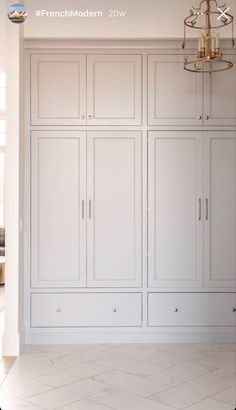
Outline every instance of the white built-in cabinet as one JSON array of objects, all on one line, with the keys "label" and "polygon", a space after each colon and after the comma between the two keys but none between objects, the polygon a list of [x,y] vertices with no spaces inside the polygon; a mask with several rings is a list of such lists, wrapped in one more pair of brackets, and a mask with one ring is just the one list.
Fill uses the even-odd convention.
[{"label": "white built-in cabinet", "polygon": [[86,196],[86,133],[79,131],[33,131],[31,135],[31,279],[33,287],[74,287],[86,285],[86,250],[85,246],[86,236],[86,222],[83,216]]},{"label": "white built-in cabinet", "polygon": [[142,271],[142,167],[142,134],[138,131],[59,131],[33,131],[31,137],[31,195],[32,199],[31,228],[32,245],[31,250],[32,287],[58,288],[79,287],[115,287],[141,287]]},{"label": "white built-in cabinet", "polygon": [[30,88],[31,106],[30,110],[31,114],[31,125],[81,125],[85,124],[86,100],[86,56],[75,54],[72,55],[59,53],[60,54],[32,54],[31,59],[30,68],[31,84]]},{"label": "white built-in cabinet", "polygon": [[96,131],[87,133],[87,197],[88,201],[87,228],[87,250],[88,254],[87,271],[87,282],[90,287],[140,286],[142,277],[142,146],[141,133],[137,131]]},{"label": "white built-in cabinet", "polygon": [[142,57],[138,55],[83,55],[59,53],[55,54],[43,54],[31,54],[31,125],[38,125],[141,125],[141,105],[142,73],[141,69]]},{"label": "white built-in cabinet", "polygon": [[[35,336],[40,328],[50,331],[42,342],[50,340],[55,328],[68,335],[68,328],[77,328],[78,335],[88,331],[88,339],[99,343],[106,331],[115,332],[109,341],[117,342],[117,328],[123,327],[121,340],[137,341],[138,332],[145,333],[145,341],[155,341],[155,332],[182,332],[183,338],[194,328],[231,328],[235,327],[236,245],[236,103],[236,60],[234,56],[225,56],[235,62],[234,68],[225,72],[203,75],[186,72],[183,68],[183,55],[172,54],[163,49],[160,55],[138,49],[132,51],[76,50],[28,51],[27,79],[29,83],[27,94],[29,142],[29,203],[30,207],[28,261],[29,271],[26,275],[26,311],[26,328]],[[104,328],[97,340],[95,328]],[[137,329],[132,337],[132,327]],[[78,338],[68,341],[77,343]],[[36,341],[29,336],[30,343]]]},{"label": "white built-in cabinet", "polygon": [[194,125],[198,126],[201,121],[202,109],[202,85],[203,79],[202,75],[194,74],[190,75],[183,70],[183,56],[179,55],[150,55],[148,58],[148,121],[149,125],[162,125],[166,126],[175,125],[175,126],[182,125],[187,126]]},{"label": "white built-in cabinet", "polygon": [[160,126],[199,126],[203,125],[208,126],[236,126],[236,58],[234,55],[224,56],[234,63],[234,67],[226,72],[221,72],[203,75],[198,73],[192,73],[188,72],[183,69],[183,56],[179,55],[150,55],[148,58],[148,124]]},{"label": "white built-in cabinet", "polygon": [[184,327],[188,328],[197,327],[235,327],[235,292],[223,293],[198,293],[188,292],[156,293],[150,292],[148,295],[148,325],[151,327],[160,327],[164,328],[168,327]]},{"label": "white built-in cabinet", "polygon": [[235,288],[236,284],[236,131],[228,132],[217,131],[204,133],[203,140],[204,170],[204,201],[203,206],[204,212],[203,216],[204,234],[204,247],[205,251],[204,264],[204,271],[205,285],[209,287],[224,288],[222,287]]},{"label": "white built-in cabinet", "polygon": [[88,125],[141,125],[141,104],[142,78],[141,63],[142,59],[140,55],[87,55],[87,111]]},{"label": "white built-in cabinet", "polygon": [[207,74],[204,78],[204,113],[203,117],[204,125],[209,126],[236,126],[236,55],[225,55],[224,58],[229,60],[233,62],[234,67],[229,70],[221,72],[210,74],[212,75]]},{"label": "white built-in cabinet", "polygon": [[202,223],[200,217],[200,201],[202,197],[202,172],[201,133],[181,131],[177,132],[165,131],[161,132],[149,132],[148,145],[148,162],[149,166],[148,175],[149,187],[148,185],[149,223],[149,257],[148,262],[149,286],[172,287],[191,287],[202,286],[202,249],[201,245],[202,229]]},{"label": "white built-in cabinet", "polygon": [[96,327],[138,327],[142,325],[142,294],[134,292],[132,293],[111,292],[107,293],[103,292],[97,292],[87,293],[32,293],[31,298],[31,308],[32,312],[31,319],[31,327],[89,327]]},{"label": "white built-in cabinet", "polygon": [[149,169],[148,176],[149,184],[148,191],[149,213],[149,258],[148,262],[149,282],[149,287],[181,288],[190,287],[233,288],[236,284],[236,131],[210,131],[206,132],[186,131],[157,131],[149,132],[148,157]]}]

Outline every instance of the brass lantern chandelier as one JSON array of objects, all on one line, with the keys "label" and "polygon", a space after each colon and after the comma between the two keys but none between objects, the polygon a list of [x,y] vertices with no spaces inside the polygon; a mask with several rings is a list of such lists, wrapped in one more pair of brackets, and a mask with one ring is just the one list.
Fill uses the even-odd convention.
[{"label": "brass lantern chandelier", "polygon": [[191,72],[200,73],[209,73],[223,71],[227,70],[233,67],[233,63],[229,59],[225,59],[220,48],[220,30],[231,25],[232,29],[232,48],[235,44],[234,37],[234,17],[230,14],[227,13],[229,9],[225,5],[220,5],[217,0],[202,0],[198,8],[191,7],[189,16],[186,17],[184,21],[184,39],[182,47],[185,48],[186,44],[186,28],[197,29],[200,31],[200,36],[198,42],[198,50],[197,57],[192,59],[189,57],[185,57],[184,64],[184,69]]}]

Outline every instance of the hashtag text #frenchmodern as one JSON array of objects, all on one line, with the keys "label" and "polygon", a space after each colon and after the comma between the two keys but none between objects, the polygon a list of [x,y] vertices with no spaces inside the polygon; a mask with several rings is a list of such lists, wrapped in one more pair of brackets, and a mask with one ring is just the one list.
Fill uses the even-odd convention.
[{"label": "hashtag text #frenchmodern", "polygon": [[37,10],[35,14],[37,18],[38,17],[47,17],[52,18],[59,17],[63,18],[64,17],[87,17],[85,18],[91,17],[89,18],[98,17],[103,17],[103,11],[93,10],[66,10],[68,9],[58,11],[54,10],[47,10],[41,9],[43,10]]}]

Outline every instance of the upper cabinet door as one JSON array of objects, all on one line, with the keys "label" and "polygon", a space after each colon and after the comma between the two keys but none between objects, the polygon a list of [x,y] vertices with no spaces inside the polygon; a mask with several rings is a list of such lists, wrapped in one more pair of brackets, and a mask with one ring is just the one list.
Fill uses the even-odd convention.
[{"label": "upper cabinet door", "polygon": [[229,55],[223,57],[233,62],[234,64],[233,68],[226,71],[213,73],[210,75],[206,75],[204,79],[204,125],[209,126],[219,125],[220,126],[236,126],[236,56]]},{"label": "upper cabinet door", "polygon": [[205,165],[204,180],[204,188],[205,204],[206,208],[204,217],[205,221],[204,225],[205,263],[205,275],[206,286],[221,288],[226,287],[231,288],[236,286],[236,131],[226,131],[222,132],[207,132],[204,136],[204,161]]},{"label": "upper cabinet door", "polygon": [[82,55],[56,54],[31,54],[31,125],[86,125],[86,107],[85,103],[86,99],[86,57]]},{"label": "upper cabinet door", "polygon": [[149,157],[148,155],[149,170],[148,179],[149,183],[148,190],[149,215],[148,220],[149,249],[148,276],[149,287],[172,288],[197,287],[202,285],[202,175],[202,140],[201,133],[185,131],[170,132],[166,131],[149,132],[148,143]]},{"label": "upper cabinet door", "polygon": [[88,125],[141,125],[141,105],[142,83],[142,57],[139,55],[87,55],[87,107]]},{"label": "upper cabinet door", "polygon": [[179,126],[183,125],[189,126],[193,125],[197,126],[202,125],[203,106],[202,101],[202,75],[190,73],[183,69],[184,56],[176,55],[150,55],[148,59],[148,121],[149,125],[170,126],[168,125]]},{"label": "upper cabinet door", "polygon": [[89,287],[140,287],[142,275],[142,134],[137,131],[90,131],[87,137],[87,190],[88,208],[87,231],[87,283]]},{"label": "upper cabinet door", "polygon": [[34,131],[31,137],[31,263],[31,283],[32,287],[52,288],[64,288],[86,286],[86,216],[85,212],[86,198],[86,133],[75,131]]}]

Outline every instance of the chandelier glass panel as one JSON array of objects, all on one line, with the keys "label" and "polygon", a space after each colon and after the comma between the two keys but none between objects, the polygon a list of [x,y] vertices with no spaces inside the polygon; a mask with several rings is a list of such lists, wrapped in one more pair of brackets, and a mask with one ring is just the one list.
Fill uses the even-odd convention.
[{"label": "chandelier glass panel", "polygon": [[197,57],[185,57],[184,64],[184,69],[191,72],[200,73],[209,73],[227,70],[233,67],[233,63],[228,58],[224,58],[220,45],[220,31],[227,27],[231,26],[232,32],[232,48],[235,44],[234,37],[234,17],[228,13],[229,9],[226,4],[220,5],[217,0],[202,0],[198,8],[194,7],[190,8],[190,14],[184,19],[184,33],[183,50],[186,46],[186,29],[189,28],[199,30],[198,48]]}]

